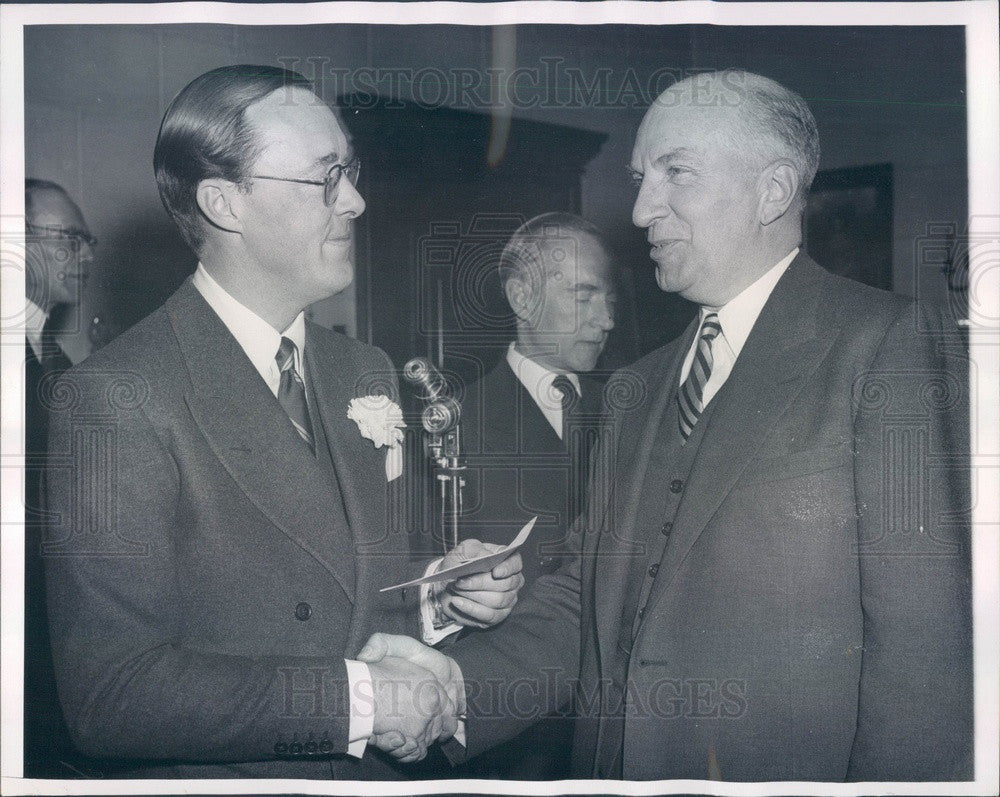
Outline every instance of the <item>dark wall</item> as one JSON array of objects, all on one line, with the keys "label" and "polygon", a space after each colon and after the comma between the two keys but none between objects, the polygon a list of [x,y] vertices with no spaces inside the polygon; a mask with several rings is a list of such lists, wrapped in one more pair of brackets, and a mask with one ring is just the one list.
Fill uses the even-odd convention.
[{"label": "dark wall", "polygon": [[[807,97],[820,126],[824,169],[890,163],[893,172],[892,283],[895,290],[942,302],[948,293],[940,270],[920,263],[915,250],[929,223],[952,222],[963,228],[967,205],[964,41],[961,28],[787,28],[692,26],[583,26],[533,25],[499,29],[464,26],[385,26],[351,25],[258,27],[165,25],[157,26],[38,26],[25,31],[26,174],[63,183],[78,201],[101,244],[99,266],[88,289],[88,306],[128,326],[160,303],[196,264],[159,204],[150,162],[158,124],[167,103],[190,79],[215,66],[239,62],[280,63],[323,78],[320,89],[327,100],[357,90],[491,114],[495,133],[482,158],[496,164],[505,158],[505,120],[508,116],[601,133],[606,141],[580,178],[582,213],[607,229],[620,256],[632,297],[640,297],[636,324],[625,325],[617,351],[637,350],[670,336],[685,321],[690,307],[657,291],[642,234],[629,221],[634,190],[624,175],[636,127],[655,92],[689,70],[739,66],[771,76]],[[353,288],[326,306],[323,318],[362,336]],[[488,68],[521,69],[513,96],[491,100]],[[497,211],[512,211],[502,195],[496,199]]]}]

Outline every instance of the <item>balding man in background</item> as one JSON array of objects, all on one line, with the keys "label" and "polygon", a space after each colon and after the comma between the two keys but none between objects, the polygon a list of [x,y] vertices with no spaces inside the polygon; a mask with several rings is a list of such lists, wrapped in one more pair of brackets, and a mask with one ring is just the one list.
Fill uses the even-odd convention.
[{"label": "balding man in background", "polygon": [[[639,129],[630,166],[638,190],[632,220],[647,233],[659,286],[699,304],[699,315],[683,335],[628,369],[646,389],[637,405],[612,412],[617,437],[607,455],[614,469],[610,499],[592,503],[581,529],[582,557],[553,576],[542,576],[501,628],[454,644],[442,676],[460,666],[467,697],[467,753],[472,755],[515,734],[530,720],[523,701],[514,712],[507,701],[523,679],[536,679],[539,715],[575,692],[578,717],[574,746],[575,774],[580,777],[765,781],[963,780],[973,778],[967,382],[965,352],[952,323],[909,300],[832,275],[801,251],[803,211],[820,156],[816,124],[803,98],[763,76],[733,70],[693,76],[670,87],[649,109]],[[371,650],[431,657],[412,639],[383,637]]]},{"label": "balding man in background", "polygon": [[57,339],[61,314],[78,310],[96,245],[81,211],[62,186],[47,180],[29,179],[25,183],[25,275],[26,297],[25,324],[25,526],[26,530],[25,611],[25,761],[27,774],[69,777],[77,774],[74,754],[56,694],[48,630],[44,576],[40,549],[43,533],[42,494],[49,419],[45,393],[55,375],[73,365]]},{"label": "balding man in background", "polygon": [[[466,517],[467,534],[495,544],[510,543],[511,529],[539,516],[523,554],[523,573],[528,584],[544,573],[554,573],[567,557],[565,541],[568,528],[581,511],[592,435],[601,415],[603,381],[590,376],[614,326],[616,291],[613,259],[596,226],[577,215],[555,211],[531,218],[514,232],[501,254],[499,269],[504,294],[516,320],[516,336],[499,365],[467,389],[462,418],[463,448],[469,473],[465,505],[477,508]],[[456,777],[555,779],[567,777],[572,724],[568,718],[553,717],[507,744],[480,757],[452,774]]]}]

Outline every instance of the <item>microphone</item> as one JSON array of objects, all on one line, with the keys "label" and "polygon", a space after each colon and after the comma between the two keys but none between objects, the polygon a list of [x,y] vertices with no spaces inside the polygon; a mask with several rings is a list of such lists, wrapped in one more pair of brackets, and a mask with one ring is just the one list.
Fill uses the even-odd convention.
[{"label": "microphone", "polygon": [[403,378],[423,392],[417,396],[427,403],[420,418],[422,425],[427,434],[443,435],[457,428],[459,424],[461,415],[460,405],[451,394],[450,388],[445,378],[427,358],[417,357],[407,362],[403,369]]}]

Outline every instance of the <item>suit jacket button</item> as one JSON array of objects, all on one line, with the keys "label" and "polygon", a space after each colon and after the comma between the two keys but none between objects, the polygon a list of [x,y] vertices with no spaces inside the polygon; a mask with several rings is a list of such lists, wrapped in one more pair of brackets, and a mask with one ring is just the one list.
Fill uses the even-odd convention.
[{"label": "suit jacket button", "polygon": [[276,755],[282,756],[288,754],[288,745],[283,742],[279,742],[275,744],[274,749]]},{"label": "suit jacket button", "polygon": [[667,521],[663,524],[661,528],[661,533],[665,536],[670,536],[672,529],[672,522]]},{"label": "suit jacket button", "polygon": [[288,747],[289,753],[293,755],[300,755],[303,751],[303,747],[302,743],[298,742],[292,742]]},{"label": "suit jacket button", "polygon": [[657,575],[659,568],[659,563],[654,563],[648,568],[648,573],[650,577],[654,577]]},{"label": "suit jacket button", "polygon": [[306,621],[310,618],[312,610],[310,604],[306,602],[299,602],[295,609],[295,618],[301,621]]},{"label": "suit jacket button", "polygon": [[681,493],[683,489],[684,485],[683,480],[679,479],[675,479],[671,481],[669,488],[672,493],[677,494]]},{"label": "suit jacket button", "polygon": [[318,746],[316,742],[310,740],[305,743],[304,748],[306,754],[316,754],[318,751]]},{"label": "suit jacket button", "polygon": [[321,753],[327,754],[333,752],[333,743],[328,739],[324,739],[320,744],[319,749]]}]

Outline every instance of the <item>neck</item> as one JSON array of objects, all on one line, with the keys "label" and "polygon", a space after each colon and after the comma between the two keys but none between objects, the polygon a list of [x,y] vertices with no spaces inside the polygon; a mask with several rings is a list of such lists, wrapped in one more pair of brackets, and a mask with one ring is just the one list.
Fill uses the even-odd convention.
[{"label": "neck", "polygon": [[245,260],[206,248],[201,253],[201,262],[213,279],[235,299],[262,319],[280,333],[285,331],[303,309],[304,305],[285,296],[278,287],[273,285],[258,272],[247,268]]},{"label": "neck", "polygon": [[517,352],[553,373],[562,374],[570,373],[563,367],[550,361],[551,344],[534,343],[529,331],[519,327],[515,348]]},{"label": "neck", "polygon": [[711,302],[700,301],[699,304],[716,308],[722,307],[759,279],[798,246],[801,246],[801,236],[796,230],[794,233],[786,231],[758,241],[746,249],[755,253],[753,260],[743,260],[739,268],[734,268],[729,272],[740,278],[730,284]]}]

